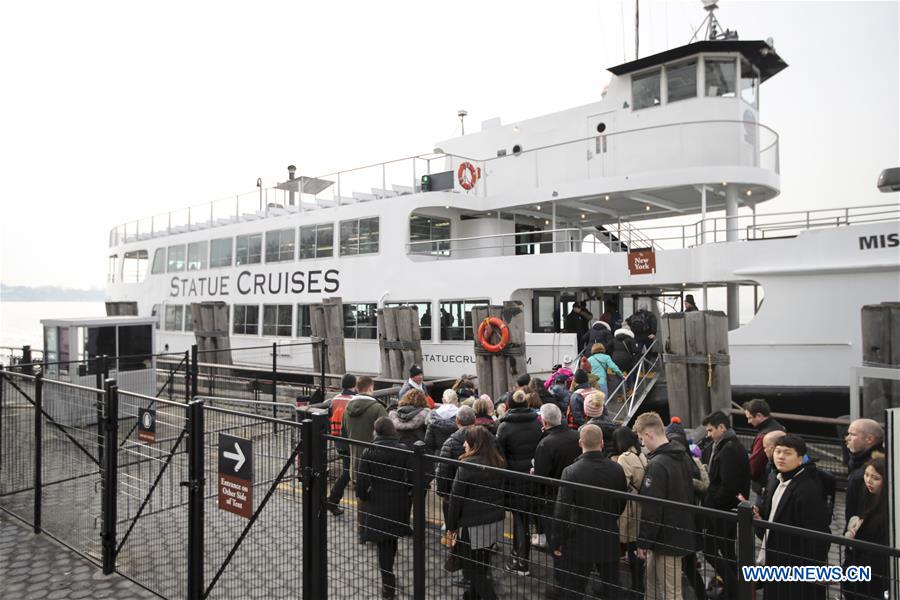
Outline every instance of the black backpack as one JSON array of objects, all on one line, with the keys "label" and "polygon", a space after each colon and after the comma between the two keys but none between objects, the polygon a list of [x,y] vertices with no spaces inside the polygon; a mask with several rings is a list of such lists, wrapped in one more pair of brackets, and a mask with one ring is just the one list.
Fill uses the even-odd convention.
[{"label": "black backpack", "polygon": [[650,325],[648,317],[648,313],[644,310],[640,310],[632,315],[628,320],[632,330],[636,334],[644,334],[650,332]]}]

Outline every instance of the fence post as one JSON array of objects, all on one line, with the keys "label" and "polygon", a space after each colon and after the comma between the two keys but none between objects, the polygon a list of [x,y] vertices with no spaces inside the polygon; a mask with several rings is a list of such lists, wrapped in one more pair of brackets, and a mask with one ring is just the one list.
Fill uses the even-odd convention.
[{"label": "fence post", "polygon": [[115,572],[116,552],[117,490],[118,426],[118,389],[115,379],[107,379],[104,384],[106,398],[104,416],[104,431],[103,452],[101,466],[101,483],[102,494],[101,501],[102,523],[101,535],[102,545],[102,569],[104,574],[108,575]]},{"label": "fence post", "polygon": [[24,345],[22,348],[22,363],[28,366],[23,367],[22,372],[29,375],[33,374],[32,359],[31,345]]},{"label": "fence post", "polygon": [[188,488],[188,600],[201,600],[204,592],[204,432],[204,417],[202,401],[192,400],[187,407],[189,434],[188,459],[188,481],[181,484]]},{"label": "fence post", "polygon": [[97,443],[98,455],[97,453],[98,462],[102,462],[103,458],[104,436],[104,394],[106,377],[104,377],[105,365],[105,355],[100,355],[95,358],[96,362],[95,367],[95,387],[98,391],[96,395],[97,425]]},{"label": "fence post", "polygon": [[319,401],[321,402],[325,401],[326,375],[326,368],[325,364],[326,362],[327,348],[325,338],[323,337],[320,342],[320,356],[321,378],[321,389],[320,387],[321,396]]},{"label": "fence post", "polygon": [[326,441],[324,436],[327,432],[328,416],[326,410],[314,409],[308,412],[309,418],[301,422],[301,437],[302,485],[303,561],[302,580],[303,598],[313,598],[325,600],[327,596],[327,549],[326,488],[327,482],[326,459]]},{"label": "fence post", "polygon": [[[271,393],[273,406],[272,409],[272,416],[275,420],[278,418],[277,407],[277,387],[276,383],[277,375],[277,342],[273,342],[272,347],[272,391]],[[273,424],[273,433],[277,433],[277,424]]]},{"label": "fence post", "polygon": [[41,533],[42,482],[42,423],[43,381],[43,372],[37,374],[35,381],[34,426],[34,441],[35,445],[34,452],[33,474],[34,478],[33,530],[35,534]]},{"label": "fence post", "polygon": [[421,440],[414,443],[413,482],[413,600],[424,600],[426,595],[425,582],[425,568],[426,554],[425,550],[426,504],[425,468],[427,459],[425,452],[425,444]]},{"label": "fence post", "polygon": [[191,360],[190,377],[189,400],[190,402],[198,395],[198,347],[195,343],[191,348]]},{"label": "fence post", "polygon": [[737,508],[737,550],[738,600],[752,600],[754,591],[752,583],[744,579],[741,567],[755,565],[754,553],[755,543],[752,505],[746,500],[740,503]]}]

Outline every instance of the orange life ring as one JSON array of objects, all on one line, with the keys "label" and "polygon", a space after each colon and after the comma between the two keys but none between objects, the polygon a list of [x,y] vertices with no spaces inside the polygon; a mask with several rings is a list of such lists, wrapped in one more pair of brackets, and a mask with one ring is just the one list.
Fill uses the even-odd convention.
[{"label": "orange life ring", "polygon": [[473,189],[477,180],[477,175],[475,167],[469,161],[465,161],[459,164],[457,172],[457,176],[460,186],[467,191]]},{"label": "orange life ring", "polygon": [[[504,349],[509,342],[510,336],[508,325],[502,319],[495,317],[488,317],[483,320],[477,331],[477,337],[479,342],[485,350],[493,353],[497,353]],[[488,337],[493,333],[493,328],[499,329],[500,333],[500,341],[496,344],[492,344],[488,341]]]}]

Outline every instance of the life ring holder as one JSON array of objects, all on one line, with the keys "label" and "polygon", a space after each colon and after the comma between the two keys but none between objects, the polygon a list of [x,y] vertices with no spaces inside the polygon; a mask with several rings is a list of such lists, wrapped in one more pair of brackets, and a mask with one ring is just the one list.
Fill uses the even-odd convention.
[{"label": "life ring holder", "polygon": [[[478,175],[474,166],[471,162],[465,161],[459,164],[457,171],[457,178],[460,185],[464,190],[468,191],[474,188],[478,178]],[[467,172],[469,176],[465,176]]]},{"label": "life ring holder", "polygon": [[[487,317],[481,323],[477,331],[477,337],[478,341],[485,350],[495,354],[500,352],[509,344],[510,334],[508,324],[500,318],[496,317]],[[500,341],[496,344],[491,344],[488,339],[494,328],[498,329],[500,333]]]}]

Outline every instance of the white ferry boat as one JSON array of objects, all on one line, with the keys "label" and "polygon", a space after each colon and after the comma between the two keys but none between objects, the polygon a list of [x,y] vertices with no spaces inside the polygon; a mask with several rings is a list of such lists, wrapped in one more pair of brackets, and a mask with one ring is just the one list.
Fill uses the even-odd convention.
[{"label": "white ferry boat", "polygon": [[[416,306],[422,323],[424,369],[429,377],[475,372],[470,310],[473,305],[519,299],[525,306],[528,371],[540,373],[576,351],[576,335],[563,332],[563,318],[579,300],[596,316],[608,310],[627,318],[641,303],[658,312],[681,310],[685,292],[694,294],[701,310],[726,297],[730,324],[731,380],[735,390],[846,394],[850,367],[861,362],[860,308],[866,304],[900,300],[900,210],[894,196],[885,205],[766,215],[763,205],[779,194],[779,136],[760,120],[760,85],[788,67],[769,41],[741,41],[729,32],[609,68],[613,78],[597,102],[518,122],[484,121],[479,131],[438,142],[432,152],[325,175],[296,175],[274,188],[119,225],[110,232],[107,301],[134,305],[139,316],[158,316],[158,348],[181,352],[194,342],[190,303],[222,300],[230,306],[229,329],[233,349],[309,338],[309,305],[331,295],[343,298],[347,364],[352,372],[379,372],[376,308],[402,304]],[[311,367],[309,350],[286,350],[279,363]]]}]

